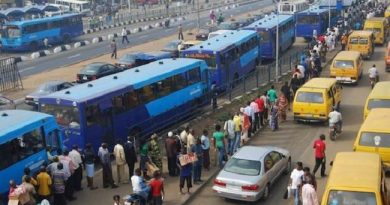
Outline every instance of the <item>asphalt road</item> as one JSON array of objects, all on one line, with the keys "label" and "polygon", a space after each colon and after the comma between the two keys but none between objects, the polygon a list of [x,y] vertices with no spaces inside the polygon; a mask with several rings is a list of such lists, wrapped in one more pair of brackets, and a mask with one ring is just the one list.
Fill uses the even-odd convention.
[{"label": "asphalt road", "polygon": [[[61,67],[65,67],[68,65],[108,53],[110,52],[109,41],[103,41],[103,42],[82,47],[77,49],[73,49],[68,51],[30,61],[23,62],[18,65],[21,73],[22,77]],[[118,49],[141,44],[157,39],[177,33],[177,24],[167,29],[163,28],[159,28],[146,31],[140,33],[132,34],[129,37],[130,45],[123,45],[118,42]],[[229,10],[223,11],[224,16],[227,17],[231,15],[237,15],[243,13],[251,12],[272,4],[272,0],[264,0],[249,4],[248,4]],[[196,28],[197,24],[196,15],[192,14],[187,17],[187,20],[180,22],[183,26],[184,30]],[[203,25],[208,21],[208,12],[201,12],[200,24]],[[117,28],[117,30],[113,29],[108,32],[110,33],[118,32],[120,28]]]},{"label": "asphalt road", "polygon": [[[381,80],[390,80],[389,74],[384,72],[384,64],[383,57],[385,52],[383,47],[377,47],[375,51],[376,52],[371,60],[364,61],[364,76],[357,86],[343,86],[342,94],[341,109],[343,117],[343,132],[339,138],[334,142],[327,139],[327,151],[326,151],[328,162],[332,160],[337,152],[342,151],[352,151],[352,144],[363,120],[363,108],[366,98],[371,90],[369,86],[367,72],[368,68],[375,63],[380,70],[380,76]],[[304,166],[308,166],[312,169],[314,166],[314,155],[312,147],[312,143],[322,133],[327,134],[327,126],[320,124],[299,124],[292,121],[291,113],[290,113],[288,121],[280,125],[280,130],[275,132],[267,130],[254,137],[250,144],[255,145],[273,145],[285,148],[291,151],[293,162],[302,161]],[[207,204],[219,205],[250,204],[279,205],[293,204],[293,200],[284,200],[283,197],[289,178],[288,176],[284,176],[277,181],[271,189],[271,194],[268,199],[253,203],[245,203],[238,201],[224,199],[217,196],[212,190],[212,181],[206,185],[202,191],[195,198],[190,204],[192,205]],[[326,182],[326,178],[320,178],[317,171],[318,194],[320,201]],[[329,174],[330,169],[328,165],[326,172]],[[389,184],[389,178],[386,183]]]}]

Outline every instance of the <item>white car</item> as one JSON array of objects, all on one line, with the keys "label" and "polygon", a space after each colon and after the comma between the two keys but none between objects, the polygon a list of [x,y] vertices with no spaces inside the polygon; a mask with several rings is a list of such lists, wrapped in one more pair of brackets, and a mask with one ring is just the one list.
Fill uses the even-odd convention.
[{"label": "white car", "polygon": [[291,167],[291,157],[288,150],[281,148],[269,146],[244,146],[230,159],[219,173],[214,181],[213,190],[220,196],[226,198],[244,201],[256,201],[263,197],[265,200],[269,195],[270,186],[283,174],[289,174]]}]

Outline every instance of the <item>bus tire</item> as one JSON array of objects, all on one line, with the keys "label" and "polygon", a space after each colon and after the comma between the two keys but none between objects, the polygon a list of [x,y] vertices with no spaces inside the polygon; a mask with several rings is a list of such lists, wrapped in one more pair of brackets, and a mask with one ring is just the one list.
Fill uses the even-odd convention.
[{"label": "bus tire", "polygon": [[63,36],[62,40],[63,38],[63,43],[68,44],[66,43],[70,43],[70,38],[69,34],[67,34],[63,35]]},{"label": "bus tire", "polygon": [[32,41],[29,46],[31,51],[34,51],[38,50],[39,46],[37,42],[36,41]]}]

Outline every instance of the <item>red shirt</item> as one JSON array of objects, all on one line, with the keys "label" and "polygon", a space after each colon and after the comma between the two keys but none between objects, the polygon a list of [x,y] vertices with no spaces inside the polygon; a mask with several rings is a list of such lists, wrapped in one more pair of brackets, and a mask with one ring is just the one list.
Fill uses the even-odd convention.
[{"label": "red shirt", "polygon": [[257,98],[255,101],[257,104],[260,112],[263,112],[264,110],[264,102],[261,98]]},{"label": "red shirt", "polygon": [[156,180],[157,179],[152,179],[150,183],[149,182],[151,189],[152,195],[153,197],[157,197],[161,196],[161,192],[163,187],[163,180],[160,179]]},{"label": "red shirt", "polygon": [[324,142],[320,139],[319,139],[315,141],[313,147],[315,150],[315,157],[318,158],[324,158],[325,156],[325,152],[326,146]]}]

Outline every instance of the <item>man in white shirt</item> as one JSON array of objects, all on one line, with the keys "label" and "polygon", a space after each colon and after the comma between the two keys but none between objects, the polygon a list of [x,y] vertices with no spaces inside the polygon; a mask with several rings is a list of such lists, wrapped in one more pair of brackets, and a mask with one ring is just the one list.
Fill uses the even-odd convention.
[{"label": "man in white shirt", "polygon": [[337,111],[336,107],[333,107],[333,111],[329,113],[328,117],[329,119],[329,125],[330,127],[335,126],[336,126],[339,131],[341,130],[342,126],[342,117],[341,113]]},{"label": "man in white shirt", "polygon": [[135,174],[131,177],[131,181],[133,190],[133,193],[138,195],[139,197],[140,195],[140,204],[142,205],[146,204],[146,200],[148,196],[148,191],[149,193],[150,189],[145,183],[144,180],[141,176],[141,171],[138,167],[135,171]]},{"label": "man in white shirt", "polygon": [[125,155],[124,148],[121,144],[122,143],[118,140],[115,146],[114,147],[113,153],[115,157],[116,166],[117,170],[117,174],[118,184],[120,183],[124,183],[127,181],[122,181],[122,179],[125,179],[125,173],[124,168],[125,170],[126,159]]},{"label": "man in white shirt", "polygon": [[249,118],[250,123],[250,127],[248,131],[248,137],[250,138],[253,131],[252,127],[253,128],[254,111],[250,105],[250,103],[248,100],[247,105],[244,109],[244,114],[246,114]]},{"label": "man in white shirt", "polygon": [[180,138],[182,145],[180,146],[186,146],[187,144],[187,138],[189,130],[190,129],[188,125],[180,134]]},{"label": "man in white shirt", "polygon": [[83,173],[82,166],[82,161],[81,156],[78,150],[78,146],[77,145],[73,145],[72,150],[69,152],[69,156],[74,164],[75,168],[74,175],[74,187],[76,191],[78,191],[82,190],[81,184],[82,178],[82,171]]},{"label": "man in white shirt", "polygon": [[187,152],[188,154],[191,150],[193,144],[194,146],[195,142],[195,139],[194,134],[195,136],[195,131],[193,129],[189,129],[189,131],[187,137]]},{"label": "man in white shirt", "polygon": [[128,45],[129,43],[129,41],[127,37],[127,32],[126,27],[124,27],[121,32],[122,39],[122,43],[123,45],[125,40]]},{"label": "man in white shirt", "polygon": [[290,179],[290,184],[292,192],[294,195],[294,205],[299,205],[300,192],[299,194],[299,192],[302,185],[302,178],[304,174],[302,162],[297,162],[296,164],[296,168],[291,172]]},{"label": "man in white shirt", "polygon": [[370,80],[376,80],[378,73],[377,68],[376,70],[376,65],[374,64],[368,71],[369,76]]},{"label": "man in white shirt", "polygon": [[224,128],[225,134],[226,132],[228,134],[227,139],[228,137],[228,154],[231,155],[233,154],[234,145],[235,141],[234,142],[235,136],[234,125],[233,118],[234,116],[233,115],[231,119],[230,117],[227,121],[225,121]]}]

